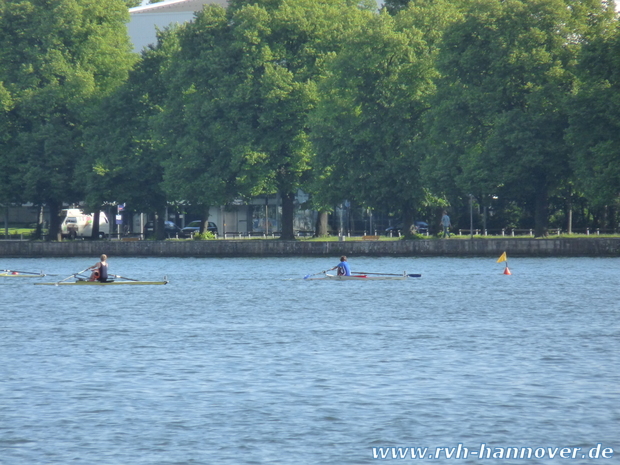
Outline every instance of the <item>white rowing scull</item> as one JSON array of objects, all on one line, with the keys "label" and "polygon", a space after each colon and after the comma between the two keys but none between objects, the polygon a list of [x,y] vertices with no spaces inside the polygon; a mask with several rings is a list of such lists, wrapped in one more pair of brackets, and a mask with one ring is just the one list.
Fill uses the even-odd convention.
[{"label": "white rowing scull", "polygon": [[[111,278],[117,278],[116,280],[112,279],[102,282],[100,281],[87,279],[79,276],[80,272],[61,281],[57,282],[34,283],[38,285],[52,285],[56,286],[61,285],[93,285],[97,286],[120,285],[164,285],[169,283],[168,278],[164,277],[163,281],[142,281],[117,275],[110,275]],[[67,281],[73,277],[77,278],[76,281]]]},{"label": "white rowing scull", "polygon": [[309,277],[304,279],[311,280],[336,280],[343,281],[347,280],[356,281],[381,280],[405,280],[414,277],[421,277],[421,274],[409,274],[403,273],[402,275],[392,274],[386,274],[374,273],[372,276],[368,274],[365,274],[346,276],[333,275],[329,274],[325,274],[319,277]]}]

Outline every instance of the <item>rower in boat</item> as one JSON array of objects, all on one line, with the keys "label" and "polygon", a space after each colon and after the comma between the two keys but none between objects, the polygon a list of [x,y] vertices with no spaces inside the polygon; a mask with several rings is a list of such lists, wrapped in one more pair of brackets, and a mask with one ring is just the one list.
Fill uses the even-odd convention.
[{"label": "rower in boat", "polygon": [[339,276],[351,276],[351,270],[349,265],[347,261],[347,257],[345,256],[341,256],[339,264],[332,268],[330,270],[338,269],[337,274]]},{"label": "rower in boat", "polygon": [[46,275],[42,272],[43,271],[39,272],[21,271],[13,270],[0,270],[0,277],[42,277]]},{"label": "rower in boat", "polygon": [[89,280],[90,281],[98,281],[103,283],[107,282],[108,278],[108,268],[107,255],[102,254],[98,263],[87,269],[93,271]]}]

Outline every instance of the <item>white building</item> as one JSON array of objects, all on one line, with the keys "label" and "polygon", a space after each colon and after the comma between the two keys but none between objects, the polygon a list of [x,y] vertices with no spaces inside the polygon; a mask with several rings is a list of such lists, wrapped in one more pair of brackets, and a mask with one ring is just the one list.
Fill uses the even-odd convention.
[{"label": "white building", "polygon": [[202,10],[203,6],[209,4],[217,4],[225,7],[227,4],[227,0],[168,0],[158,3],[150,4],[129,9],[130,17],[130,21],[128,24],[128,32],[134,46],[134,51],[139,53],[150,44],[156,44],[157,39],[156,34],[157,29],[161,30],[174,23],[181,24],[193,20],[196,12]]}]

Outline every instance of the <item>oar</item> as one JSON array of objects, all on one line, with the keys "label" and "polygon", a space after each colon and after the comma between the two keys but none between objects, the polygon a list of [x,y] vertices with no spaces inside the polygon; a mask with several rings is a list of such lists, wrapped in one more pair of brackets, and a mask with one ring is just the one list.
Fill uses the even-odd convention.
[{"label": "oar", "polygon": [[362,274],[366,275],[370,274],[375,275],[398,276],[403,276],[405,275],[409,277],[420,277],[423,275],[419,274],[410,274],[402,273],[404,274],[388,273],[383,273],[363,272],[352,272],[352,274]]},{"label": "oar", "polygon": [[319,273],[310,274],[306,275],[303,279],[308,279],[308,278],[316,275],[323,274],[331,270],[324,270],[326,271],[317,272]]},{"label": "oar", "polygon": [[11,272],[26,274],[32,274],[36,275],[45,276],[42,271],[37,273],[37,272],[22,271],[16,270],[0,270],[4,272],[8,272],[13,273]]},{"label": "oar", "polygon": [[111,274],[113,275],[110,275],[116,278],[124,279],[132,281],[138,281],[140,280],[125,277],[118,275]]},{"label": "oar", "polygon": [[68,277],[62,280],[55,284],[59,284],[67,280],[73,278],[71,277],[75,277],[80,274],[90,269],[92,267],[89,267],[81,271],[71,275]]}]

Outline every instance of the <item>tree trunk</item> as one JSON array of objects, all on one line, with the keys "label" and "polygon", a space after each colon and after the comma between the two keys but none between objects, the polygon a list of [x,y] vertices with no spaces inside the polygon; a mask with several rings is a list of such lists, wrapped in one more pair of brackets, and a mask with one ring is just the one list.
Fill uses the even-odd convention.
[{"label": "tree trunk", "polygon": [[50,219],[47,238],[46,241],[58,240],[60,233],[60,219],[59,215],[60,211],[59,204],[56,202],[52,201],[47,203],[49,209]]},{"label": "tree trunk", "polygon": [[541,183],[538,188],[535,200],[535,210],[534,214],[535,226],[535,237],[543,237],[547,236],[548,224],[548,196],[546,184]]},{"label": "tree trunk", "polygon": [[608,205],[605,210],[606,214],[605,219],[605,233],[615,232],[615,218],[616,214],[615,211],[615,207],[612,205]]},{"label": "tree trunk", "polygon": [[92,226],[91,239],[96,240],[100,239],[99,238],[99,234],[100,228],[99,229],[100,221],[100,210],[96,209],[93,216],[93,222]]},{"label": "tree trunk", "polygon": [[347,236],[347,232],[352,235],[355,234],[355,219],[357,211],[358,210],[357,205],[354,201],[350,201],[346,211],[347,213],[347,230],[343,231],[343,235]]},{"label": "tree trunk", "polygon": [[155,240],[165,240],[165,208],[160,211],[156,211],[155,216],[154,226],[155,234]]},{"label": "tree trunk", "polygon": [[315,235],[318,237],[324,237],[328,235],[328,219],[329,215],[327,211],[320,211],[318,215],[317,222],[315,230]]},{"label": "tree trunk", "polygon": [[8,227],[9,213],[9,207],[8,204],[5,208],[4,215],[4,223],[5,235],[8,240],[9,231]]},{"label": "tree trunk", "polygon": [[433,208],[431,212],[429,224],[429,234],[434,235],[438,235],[442,233],[443,229],[441,219],[443,215],[443,211],[448,209],[448,207],[442,207],[438,208]]},{"label": "tree trunk", "polygon": [[[203,209],[201,217],[201,221],[200,232],[201,234],[208,231],[209,210],[208,206]],[[226,232],[225,229],[225,225],[224,227],[225,222],[222,214],[222,231],[219,232],[223,234]],[[222,213],[224,213],[223,210]]]},{"label": "tree trunk", "polygon": [[403,212],[403,231],[405,238],[409,238],[409,239],[413,238],[413,211],[410,209],[405,209]]},{"label": "tree trunk", "polygon": [[282,201],[282,209],[281,234],[280,238],[283,240],[295,240],[294,229],[293,225],[294,215],[294,205],[295,193],[284,193],[281,195]]},{"label": "tree trunk", "polygon": [[42,238],[43,216],[43,208],[41,205],[37,205],[38,214],[37,217],[37,221],[35,231],[33,235],[33,239],[37,240],[41,240]]}]

